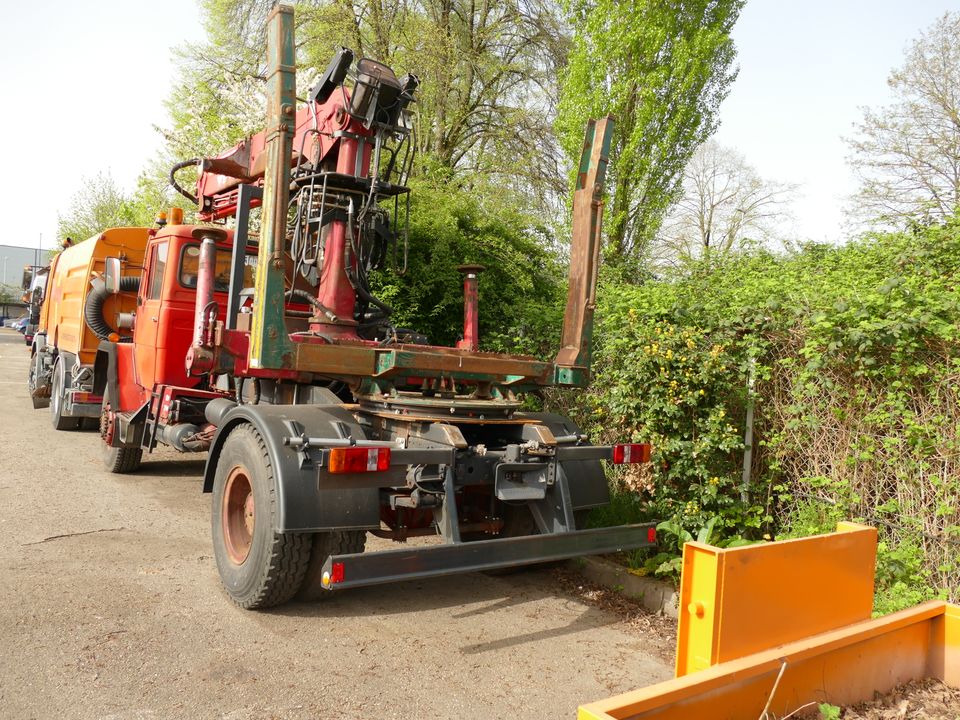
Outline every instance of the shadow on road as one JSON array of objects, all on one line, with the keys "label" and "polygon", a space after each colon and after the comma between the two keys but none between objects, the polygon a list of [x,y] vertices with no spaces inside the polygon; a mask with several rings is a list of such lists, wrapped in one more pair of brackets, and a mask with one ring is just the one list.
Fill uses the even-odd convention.
[{"label": "shadow on road", "polygon": [[141,467],[130,477],[188,477],[201,482],[205,466],[205,454],[202,459],[153,460],[146,456]]},{"label": "shadow on road", "polygon": [[[550,598],[566,597],[548,569],[519,570],[507,576],[475,573],[390,584],[388,593],[383,587],[359,588],[331,595],[318,601],[294,603],[260,613],[267,625],[272,617],[286,617],[335,621],[347,617],[392,616],[412,615],[451,608],[462,610],[449,615],[453,621],[516,610],[519,606],[528,605],[527,613],[534,615],[538,613],[537,603]],[[620,620],[613,614],[571,599],[579,613],[565,625],[514,634],[489,641],[460,646],[461,653],[476,655],[572,634],[589,631],[616,623]]]}]

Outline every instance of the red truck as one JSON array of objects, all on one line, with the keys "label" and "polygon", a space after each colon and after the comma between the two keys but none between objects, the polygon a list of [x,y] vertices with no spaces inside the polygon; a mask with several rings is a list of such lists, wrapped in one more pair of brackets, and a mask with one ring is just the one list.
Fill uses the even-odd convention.
[{"label": "red truck", "polygon": [[[201,243],[205,237],[220,249],[212,274],[211,300],[206,312],[222,316],[226,314],[233,232],[213,228],[180,224],[182,214],[175,210],[170,213],[171,222],[150,231],[142,263],[142,275],[136,302],[136,315],[131,342],[101,342],[97,352],[94,377],[95,391],[104,397],[100,416],[104,463],[110,471],[124,473],[138,469],[144,450],[151,451],[159,442],[185,452],[198,452],[208,450],[214,429],[204,416],[205,405],[214,398],[235,398],[236,391],[227,375],[188,375],[185,360],[193,339]],[[253,248],[242,257],[241,278],[245,286],[252,286],[257,249]],[[111,278],[125,274],[121,260],[111,258],[106,272]]]},{"label": "red truck", "polygon": [[[274,7],[268,20],[267,129],[217,157],[179,162],[170,175],[175,187],[197,204],[201,221],[233,220],[233,229],[173,223],[150,235],[140,288],[132,343],[102,342],[96,358],[95,391],[104,394],[100,429],[108,468],[130,472],[159,441],[185,451],[209,450],[202,489],[213,494],[211,524],[214,552],[223,586],[241,608],[269,607],[306,593],[533,563],[651,545],[656,539],[652,524],[583,530],[584,512],[610,501],[603,463],[647,462],[651,448],[644,444],[593,445],[572,420],[558,415],[522,412],[521,395],[544,387],[581,388],[589,381],[590,339],[599,254],[602,190],[613,125],[610,118],[588,124],[574,199],[569,291],[560,351],[554,360],[479,351],[477,266],[464,266],[464,337],[454,348],[431,345],[419,334],[393,327],[390,307],[373,295],[369,277],[405,242],[409,192],[405,182],[412,161],[410,108],[419,80],[341,48],[301,109],[296,109],[292,8]],[[404,542],[414,536],[440,536],[442,544],[364,554],[366,533]],[[193,164],[201,170],[195,195],[179,187],[173,173]],[[248,243],[250,210],[261,206],[257,243]],[[106,264],[108,287],[124,273],[119,259]]]}]

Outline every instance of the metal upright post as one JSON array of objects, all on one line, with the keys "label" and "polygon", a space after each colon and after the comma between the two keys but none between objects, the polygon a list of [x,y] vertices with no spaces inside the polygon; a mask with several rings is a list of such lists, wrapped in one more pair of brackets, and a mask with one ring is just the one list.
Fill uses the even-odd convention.
[{"label": "metal upright post", "polygon": [[557,370],[556,382],[561,385],[586,385],[590,361],[590,351],[601,238],[603,200],[602,195],[614,124],[611,116],[597,121],[591,120],[588,124],[578,172],[573,204],[573,226],[571,239],[568,296],[564,319],[560,350],[555,359]]},{"label": "metal upright post", "polygon": [[289,195],[290,166],[295,115],[295,72],[293,7],[279,4],[272,10],[268,19],[267,96],[266,171],[264,177],[262,215],[263,219],[255,284],[256,298],[252,320],[249,351],[249,365],[254,368],[282,369],[292,367],[295,355],[293,344],[287,332],[284,316],[284,253]]},{"label": "metal upright post", "polygon": [[226,329],[234,331],[237,327],[237,320],[240,304],[240,293],[243,289],[243,282],[246,257],[246,248],[249,237],[249,218],[252,199],[262,200],[263,194],[262,189],[253,185],[241,184],[238,189],[238,194],[234,240],[232,251],[230,283],[228,295],[227,313],[225,323]]}]

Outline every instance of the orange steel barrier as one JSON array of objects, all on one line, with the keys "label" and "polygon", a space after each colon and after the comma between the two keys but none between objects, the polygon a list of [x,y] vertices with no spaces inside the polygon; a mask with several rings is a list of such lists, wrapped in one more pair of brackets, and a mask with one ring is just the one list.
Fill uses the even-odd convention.
[{"label": "orange steel barrier", "polygon": [[785,716],[805,706],[823,702],[844,706],[868,700],[910,680],[933,677],[960,688],[960,607],[934,601],[877,619],[870,619],[877,533],[873,528],[842,522],[834,534],[723,550],[692,542],[684,547],[676,679],[578,708],[579,720],[623,719],[666,720],[753,720]]},{"label": "orange steel barrier", "polygon": [[680,676],[729,660],[871,617],[874,591],[874,570],[877,540],[877,529],[852,523],[839,523],[838,533],[725,549],[694,542],[685,543],[683,554],[676,674]]}]

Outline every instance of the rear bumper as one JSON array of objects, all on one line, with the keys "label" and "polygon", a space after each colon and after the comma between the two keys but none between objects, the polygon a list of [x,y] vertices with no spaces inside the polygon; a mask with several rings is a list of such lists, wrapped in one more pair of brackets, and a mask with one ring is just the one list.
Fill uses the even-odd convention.
[{"label": "rear bumper", "polygon": [[341,589],[509,567],[561,560],[580,556],[610,553],[650,546],[656,543],[655,525],[651,523],[606,528],[459,543],[367,553],[329,556],[323,568],[323,585],[327,590]]},{"label": "rear bumper", "polygon": [[89,392],[85,392],[77,390],[68,390],[64,399],[64,415],[68,417],[84,417],[99,418],[101,414],[102,402],[102,396]]}]

